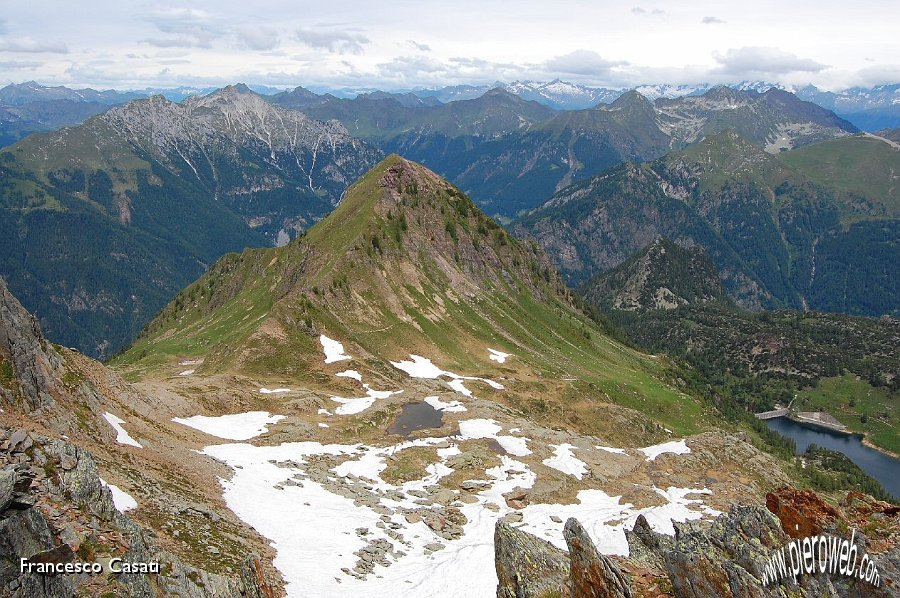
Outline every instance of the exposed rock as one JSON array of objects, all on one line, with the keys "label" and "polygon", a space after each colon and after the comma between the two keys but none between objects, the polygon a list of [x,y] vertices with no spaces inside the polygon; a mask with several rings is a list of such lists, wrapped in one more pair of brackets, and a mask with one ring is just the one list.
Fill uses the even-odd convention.
[{"label": "exposed rock", "polygon": [[537,598],[555,591],[564,596],[568,594],[566,586],[569,573],[569,561],[565,552],[545,541],[515,529],[504,523],[498,521],[495,528],[495,566],[498,579],[497,598]]},{"label": "exposed rock", "polygon": [[524,509],[529,504],[528,497],[528,489],[516,488],[513,490],[504,494],[503,495],[509,508],[518,509]]},{"label": "exposed rock", "polygon": [[49,345],[42,335],[37,319],[29,313],[9,291],[5,280],[0,277],[0,362],[8,361],[18,382],[18,388],[4,388],[0,384],[0,395],[4,395],[9,403],[18,399],[25,411],[31,411],[53,404],[52,394],[56,387],[55,379],[61,379],[62,361],[58,355]]},{"label": "exposed rock", "polygon": [[842,516],[839,510],[827,503],[813,491],[784,487],[766,495],[766,507],[780,519],[783,531],[793,538],[801,538],[819,534]]},{"label": "exposed rock", "polygon": [[[77,595],[101,595],[106,593],[143,598],[173,595],[189,598],[209,596],[236,598],[243,596],[274,596],[263,575],[257,558],[252,570],[242,571],[241,579],[232,579],[195,568],[155,545],[153,532],[143,529],[115,508],[109,488],[100,482],[97,467],[90,453],[71,444],[32,433],[32,458],[46,463],[47,467],[14,470],[8,461],[24,455],[20,452],[0,452],[0,464],[7,463],[0,476],[0,497],[6,505],[0,512],[0,586],[12,597],[62,598]],[[74,547],[87,537],[91,540],[87,560],[102,562],[104,558],[119,556],[126,562],[160,562],[161,574],[79,575],[42,575],[35,572],[20,572],[19,562],[22,558],[42,562],[66,562],[85,559],[81,554],[75,558]],[[63,460],[72,467],[62,468]]]},{"label": "exposed rock", "polygon": [[570,570],[570,586],[572,598],[630,598],[632,595],[628,581],[616,564],[606,557],[598,553],[594,544],[580,523],[574,518],[569,518],[564,527],[564,537],[569,548]]},{"label": "exposed rock", "polygon": [[10,467],[0,470],[0,512],[4,511],[12,500],[16,479],[15,470]]}]

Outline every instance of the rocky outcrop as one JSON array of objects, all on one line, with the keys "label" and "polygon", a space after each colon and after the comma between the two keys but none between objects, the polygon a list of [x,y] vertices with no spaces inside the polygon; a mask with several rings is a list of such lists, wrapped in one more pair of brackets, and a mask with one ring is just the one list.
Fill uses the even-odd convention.
[{"label": "rocky outcrop", "polygon": [[[115,508],[109,487],[100,481],[97,467],[90,453],[69,443],[20,430],[0,430],[0,505],[0,595],[33,598],[67,598],[74,595],[113,595],[151,598],[156,596],[207,597],[270,597],[275,595],[264,575],[259,558],[249,555],[241,568],[240,577],[233,579],[195,568],[155,544],[155,534],[142,528]],[[104,564],[103,573],[50,575],[20,571],[21,558],[34,562],[79,562]],[[110,574],[109,561],[114,556],[125,562],[159,563],[159,573],[132,573]]]},{"label": "rocky outcrop", "polygon": [[30,412],[53,404],[52,394],[56,385],[55,380],[61,376],[62,361],[58,354],[52,349],[42,335],[37,319],[28,312],[9,291],[5,280],[0,276],[0,394],[7,403],[18,403],[20,407]]},{"label": "rocky outcrop", "polygon": [[570,568],[570,586],[571,598],[631,598],[632,594],[629,583],[617,565],[608,558],[598,553],[594,544],[580,523],[574,517],[566,521],[563,533],[569,550]]},{"label": "rocky outcrop", "polygon": [[547,542],[529,534],[518,530],[499,520],[495,528],[495,566],[498,579],[497,598],[536,598],[557,592],[561,596],[568,595],[566,586],[570,567],[566,553]]},{"label": "rocky outcrop", "polygon": [[[830,505],[814,492],[784,487],[770,494],[768,504],[782,519],[763,507],[736,505],[712,521],[674,523],[674,537],[654,532],[645,518],[639,515],[632,530],[626,532],[629,549],[628,558],[607,557],[598,553],[591,539],[577,520],[569,518],[562,532],[569,548],[569,555],[545,542],[499,522],[495,536],[498,579],[498,598],[541,595],[541,591],[568,598],[622,598],[632,596],[673,596],[677,598],[742,598],[846,596],[883,598],[900,596],[900,508],[852,491],[838,509]],[[801,574],[795,579],[790,576],[765,586],[762,582],[767,564],[775,552],[787,548],[794,538],[824,533],[847,539],[853,536],[859,555],[867,554],[880,574],[878,586],[839,574]],[[570,567],[562,574],[559,569],[567,559]],[[542,578],[548,585],[536,586],[535,579]],[[785,533],[789,529],[800,535]]]},{"label": "rocky outcrop", "polygon": [[826,502],[814,492],[808,490],[804,491],[788,487],[782,487],[766,495],[766,507],[780,519],[783,531],[793,538],[800,538],[820,534],[825,529],[831,526],[841,515],[839,510]]}]

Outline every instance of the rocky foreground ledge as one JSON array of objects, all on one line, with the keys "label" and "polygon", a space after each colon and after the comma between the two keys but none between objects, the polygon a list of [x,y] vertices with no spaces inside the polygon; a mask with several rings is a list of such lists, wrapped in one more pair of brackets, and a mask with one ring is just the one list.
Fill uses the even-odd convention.
[{"label": "rocky foreground ledge", "polygon": [[[96,464],[90,453],[62,440],[56,440],[25,431],[0,428],[0,596],[31,598],[69,598],[73,595],[151,597],[161,596],[243,598],[266,598],[274,595],[262,574],[259,559],[254,555],[246,556],[238,580],[194,568],[156,545],[153,532],[142,528],[116,508],[109,487],[100,480]],[[47,574],[21,571],[22,557],[33,563],[103,563],[103,573]],[[109,560],[118,557],[122,563],[159,563],[160,573],[109,573]]]},{"label": "rocky foreground ledge", "polygon": [[[767,508],[737,505],[711,522],[674,523],[675,538],[654,532],[643,515],[638,517],[632,531],[628,532],[629,558],[601,556],[581,524],[572,517],[565,523],[564,536],[569,549],[568,553],[539,538],[499,521],[495,530],[495,563],[498,579],[497,598],[625,598],[673,596],[677,598],[750,597],[824,597],[828,596],[881,597],[900,596],[900,508],[851,491],[838,508],[829,504],[815,493],[785,487],[767,495]],[[764,587],[762,581],[766,564],[774,552],[788,545],[794,539],[825,533],[850,539],[851,531],[860,554],[867,553],[877,567],[881,578],[878,586],[835,574],[804,574]]]}]

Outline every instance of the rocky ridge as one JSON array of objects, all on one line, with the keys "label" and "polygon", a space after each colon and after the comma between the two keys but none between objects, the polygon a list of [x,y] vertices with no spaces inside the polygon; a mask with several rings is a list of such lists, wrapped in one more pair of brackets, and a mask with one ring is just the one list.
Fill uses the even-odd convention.
[{"label": "rocky ridge", "polygon": [[[96,362],[46,342],[36,321],[12,296],[0,278],[0,504],[0,595],[43,596],[99,595],[107,591],[129,596],[274,596],[279,592],[277,577],[271,582],[271,567],[258,557],[244,558],[258,550],[265,555],[264,544],[254,548],[244,540],[235,545],[239,524],[229,523],[227,515],[185,489],[184,483],[174,484],[166,471],[179,471],[180,478],[191,474],[165,460],[178,461],[171,438],[158,437],[164,454],[133,440],[136,448],[125,447],[103,414],[158,413],[163,406],[158,398],[152,402]],[[155,560],[161,563],[161,574],[53,576],[20,573],[19,558],[59,562],[105,562],[116,556],[129,562]],[[110,486],[100,478],[102,469],[104,477],[140,493],[139,522],[121,513],[112,501]],[[215,573],[207,570],[209,554],[221,560]],[[187,482],[187,487],[198,487],[205,483]]]},{"label": "rocky ridge", "polygon": [[[251,554],[244,559],[238,580],[194,568],[158,546],[155,533],[142,528],[116,508],[109,487],[101,481],[96,463],[88,452],[70,443],[20,429],[0,429],[0,545],[0,594],[26,598],[67,598],[73,595],[101,595],[107,592],[134,597],[173,595],[193,598],[209,596],[262,598],[276,595],[261,575],[259,557]],[[102,574],[50,575],[20,571],[19,564],[23,558],[35,563],[97,562],[104,565]],[[110,574],[110,558],[118,558],[127,563],[159,563],[160,573],[132,573]]]},{"label": "rocky ridge", "polygon": [[[569,553],[500,522],[496,527],[495,559],[498,577],[497,598],[551,596],[625,598],[631,596],[673,596],[677,598],[823,596],[896,597],[900,591],[900,508],[851,491],[838,508],[827,503],[814,492],[783,487],[767,495],[768,508],[738,504],[712,521],[675,524],[675,538],[653,531],[644,515],[639,515],[632,530],[626,533],[630,556],[611,558],[599,555],[577,520],[569,519],[564,526]],[[787,546],[792,539],[823,533],[850,539],[850,527],[855,528],[854,538],[860,554],[867,553],[878,568],[881,579],[878,586],[838,575],[803,575],[763,587],[762,580],[766,564],[774,551]]]}]

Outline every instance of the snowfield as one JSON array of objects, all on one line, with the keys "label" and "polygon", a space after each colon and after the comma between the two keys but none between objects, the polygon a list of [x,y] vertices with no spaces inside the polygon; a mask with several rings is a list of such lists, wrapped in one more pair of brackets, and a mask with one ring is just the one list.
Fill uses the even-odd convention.
[{"label": "snowfield", "polygon": [[[461,436],[418,439],[387,447],[296,442],[266,447],[232,444],[204,447],[203,453],[225,462],[235,472],[230,480],[221,480],[226,503],[239,517],[272,541],[277,553],[274,564],[285,577],[288,596],[363,595],[373,597],[460,597],[493,595],[497,583],[494,566],[493,535],[496,521],[513,511],[502,496],[516,488],[532,488],[538,477],[528,464],[508,455],[501,456],[501,465],[486,470],[471,504],[452,502],[465,517],[462,537],[451,541],[438,536],[418,517],[408,517],[409,513],[428,513],[419,498],[453,470],[445,462],[460,451],[457,443],[465,438],[497,438],[502,427],[489,419],[460,421]],[[521,528],[565,549],[562,525],[550,518],[578,517],[602,553],[627,555],[628,548],[624,533],[642,513],[655,530],[673,535],[672,521],[687,521],[718,513],[702,504],[705,489],[671,487],[665,490],[653,488],[666,502],[662,505],[639,509],[599,489],[581,490],[575,504],[530,504],[523,509]],[[380,477],[392,455],[412,446],[438,446],[438,461],[428,466],[426,477],[395,486]],[[360,561],[358,553],[373,541],[389,543],[390,551],[384,555],[387,566],[378,563],[363,579],[350,574]],[[557,464],[577,474],[586,466],[572,455],[570,444],[555,445]],[[340,463],[314,474],[311,464],[327,454]]]},{"label": "snowfield", "polygon": [[[552,455],[541,463],[580,480],[590,473],[587,454],[614,453],[628,455],[624,449],[608,447],[577,448],[569,443],[543,445],[492,419],[474,418],[457,421],[459,432],[453,436],[417,438],[386,446],[305,441],[269,446],[234,443],[206,446],[201,452],[224,463],[232,469],[232,478],[220,480],[226,504],[237,516],[270,540],[277,553],[273,563],[284,576],[288,596],[318,597],[341,596],[441,598],[491,596],[496,592],[493,539],[496,522],[510,514],[522,519],[516,526],[565,549],[562,520],[577,516],[603,554],[628,554],[625,532],[642,513],[655,530],[673,535],[672,521],[686,521],[717,513],[703,504],[704,488],[653,488],[664,504],[640,509],[597,488],[579,490],[572,505],[529,503],[521,510],[512,509],[504,494],[534,487],[539,478],[531,463],[538,462],[532,451]],[[266,426],[283,418],[264,411],[211,418],[199,416],[174,421],[229,440],[248,440],[266,431]],[[506,454],[498,454],[499,466],[484,466],[461,486],[443,487],[440,480],[454,473],[461,442],[482,439],[496,441]],[[476,381],[502,390],[496,381],[447,372],[425,357],[410,355],[410,359],[391,364],[413,378],[444,379],[450,388],[467,399],[473,396],[464,383]],[[320,407],[319,416],[351,415],[365,411],[376,402],[404,391],[374,390],[357,370],[346,370],[333,375],[360,381],[367,395],[356,398],[330,397],[337,406],[333,413]],[[412,447],[434,447],[434,462],[424,464],[424,477],[392,485],[381,477],[387,468]],[[649,461],[661,454],[690,452],[683,440],[640,449]],[[433,408],[450,414],[468,411],[462,400],[445,401],[430,395],[423,400]],[[326,363],[349,359],[340,343],[321,336]],[[502,363],[509,355],[490,349],[492,360]],[[452,534],[434,520],[449,521],[454,520]],[[326,430],[330,424],[318,422],[319,429]]]},{"label": "snowfield", "polygon": [[271,415],[263,410],[251,412],[213,417],[199,415],[186,418],[172,418],[174,422],[187,426],[217,437],[229,440],[247,440],[268,432],[268,424],[273,424],[285,418],[281,415]]}]

